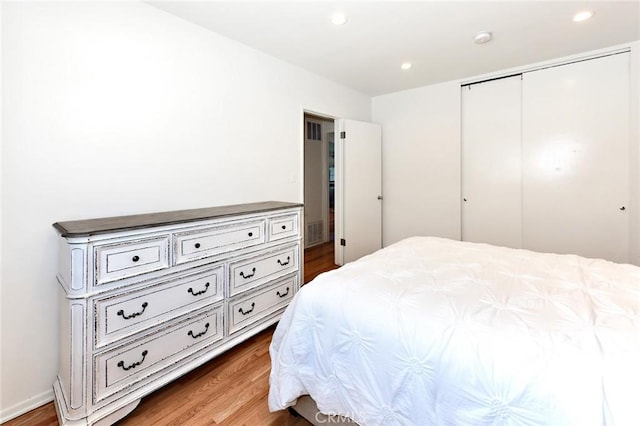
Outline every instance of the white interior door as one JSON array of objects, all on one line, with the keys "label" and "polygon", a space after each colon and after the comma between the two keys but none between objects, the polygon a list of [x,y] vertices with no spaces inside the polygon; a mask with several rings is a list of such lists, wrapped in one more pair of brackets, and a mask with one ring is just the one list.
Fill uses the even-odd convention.
[{"label": "white interior door", "polygon": [[382,223],[381,130],[380,125],[366,122],[342,119],[338,121],[339,136],[336,140],[336,172],[335,225],[336,229],[335,250],[335,263],[341,265],[356,260],[381,248],[382,244]]},{"label": "white interior door", "polygon": [[629,262],[629,228],[628,205],[630,193],[629,163],[630,153],[629,128],[629,55],[625,53],[526,73],[523,80],[523,247],[539,251],[578,254],[589,257],[599,257],[618,262]]},{"label": "white interior door", "polygon": [[463,241],[482,242],[515,248],[522,248],[521,147],[521,75],[511,77],[489,81],[462,87],[462,237]]}]

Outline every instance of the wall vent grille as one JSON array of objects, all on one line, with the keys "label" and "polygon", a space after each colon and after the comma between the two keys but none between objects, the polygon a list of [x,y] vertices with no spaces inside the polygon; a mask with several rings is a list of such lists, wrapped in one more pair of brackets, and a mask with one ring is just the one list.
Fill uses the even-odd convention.
[{"label": "wall vent grille", "polygon": [[306,245],[307,247],[319,244],[323,242],[324,232],[324,225],[322,221],[315,222],[309,223],[308,222],[305,237]]}]

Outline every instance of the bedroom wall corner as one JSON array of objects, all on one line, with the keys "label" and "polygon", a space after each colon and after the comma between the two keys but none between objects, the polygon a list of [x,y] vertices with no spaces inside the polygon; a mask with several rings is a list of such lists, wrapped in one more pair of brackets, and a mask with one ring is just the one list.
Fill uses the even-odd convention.
[{"label": "bedroom wall corner", "polygon": [[52,222],[273,200],[299,202],[303,200],[302,112],[305,108],[365,121],[371,120],[371,98],[186,21],[143,2],[2,2],[2,234],[0,378],[0,423],[52,400],[51,387],[57,373],[58,315],[56,274],[58,245]]},{"label": "bedroom wall corner", "polygon": [[[4,2],[0,1],[0,311],[1,311],[3,298],[2,295],[2,266],[3,262],[2,251],[3,247],[2,240],[2,208],[3,196],[2,198],[3,186],[2,157],[4,136],[3,129],[3,117],[2,113],[4,100],[2,87],[3,87],[2,71],[3,65],[2,66],[3,58],[2,54],[3,48],[3,33],[2,29],[3,15],[3,7]],[[2,373],[3,357],[2,350],[0,350],[0,378],[3,374]],[[3,389],[0,385],[0,401],[3,401]],[[2,340],[2,327],[0,322],[0,343]],[[2,417],[0,414],[0,422],[2,422]],[[1,322],[1,312],[0,313],[0,320]]]},{"label": "bedroom wall corner", "polygon": [[373,121],[382,124],[383,164],[383,247],[410,236],[419,235],[460,239],[460,83],[453,81],[375,97],[372,102]]}]

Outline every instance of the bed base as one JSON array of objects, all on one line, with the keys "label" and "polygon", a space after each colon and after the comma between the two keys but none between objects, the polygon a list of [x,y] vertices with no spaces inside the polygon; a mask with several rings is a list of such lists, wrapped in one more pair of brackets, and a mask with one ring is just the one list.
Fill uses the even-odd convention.
[{"label": "bed base", "polygon": [[324,414],[319,411],[315,402],[310,396],[305,395],[298,398],[296,404],[289,408],[290,413],[300,416],[315,426],[337,425],[352,426],[357,426],[359,425],[345,416],[329,415]]}]

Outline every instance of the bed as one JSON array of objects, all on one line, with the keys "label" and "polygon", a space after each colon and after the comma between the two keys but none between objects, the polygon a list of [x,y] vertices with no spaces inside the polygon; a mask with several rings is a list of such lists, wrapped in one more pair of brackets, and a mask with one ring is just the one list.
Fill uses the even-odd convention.
[{"label": "bed", "polygon": [[548,254],[430,237],[410,237],[339,269],[322,274],[301,289],[287,309],[275,331],[270,349],[272,368],[270,378],[269,409],[274,411],[293,406],[300,400],[311,398],[322,413],[348,418],[360,425],[614,425],[640,425],[640,267],[569,255]]}]

